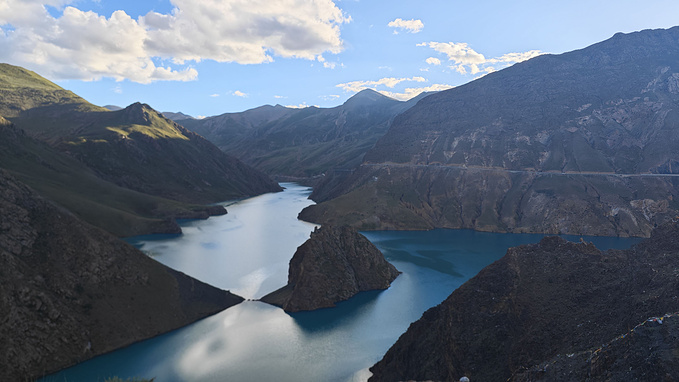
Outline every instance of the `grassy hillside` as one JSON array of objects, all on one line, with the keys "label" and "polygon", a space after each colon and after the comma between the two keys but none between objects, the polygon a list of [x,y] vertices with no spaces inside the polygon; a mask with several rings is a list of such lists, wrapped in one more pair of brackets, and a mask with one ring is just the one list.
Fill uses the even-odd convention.
[{"label": "grassy hillside", "polygon": [[170,121],[148,106],[137,103],[118,111],[111,111],[91,104],[83,99],[30,71],[6,64],[0,64],[0,113],[31,136],[46,141],[55,148],[77,159],[89,168],[96,176],[122,187],[152,195],[188,203],[209,203],[280,190],[279,186],[265,175],[245,165],[236,159],[225,154],[201,137]]},{"label": "grassy hillside", "polygon": [[150,233],[162,233],[179,232],[179,228],[171,218],[205,218],[217,212],[214,207],[187,204],[142,193],[123,188],[97,177],[93,171],[77,160],[56,150],[45,143],[28,136],[22,131],[0,117],[0,166],[37,191],[43,196],[66,208],[84,220],[119,236],[127,236]]}]

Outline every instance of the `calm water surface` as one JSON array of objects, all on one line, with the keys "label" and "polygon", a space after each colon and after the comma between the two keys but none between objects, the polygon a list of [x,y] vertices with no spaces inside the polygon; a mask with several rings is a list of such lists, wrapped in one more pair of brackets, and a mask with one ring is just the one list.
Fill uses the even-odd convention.
[{"label": "calm water surface", "polygon": [[[403,332],[429,308],[441,302],[455,289],[487,265],[503,256],[508,247],[539,241],[543,235],[483,233],[465,230],[434,230],[425,232],[382,231],[364,233],[402,273],[387,291],[365,292],[333,308],[293,314],[257,301],[248,301],[176,331],[91,360],[44,379],[48,381],[101,381],[110,376],[156,378],[156,382],[175,381],[365,381],[370,375],[368,368],[378,361]],[[208,283],[251,299],[258,298],[286,284],[288,263],[296,248],[307,239],[315,226],[295,219],[300,210],[313,203],[307,199],[311,189],[285,182],[286,191],[226,204],[229,214],[204,220],[183,222],[183,235],[137,237],[130,241],[159,261]],[[625,248],[639,240],[631,239],[584,237],[601,248]]]}]

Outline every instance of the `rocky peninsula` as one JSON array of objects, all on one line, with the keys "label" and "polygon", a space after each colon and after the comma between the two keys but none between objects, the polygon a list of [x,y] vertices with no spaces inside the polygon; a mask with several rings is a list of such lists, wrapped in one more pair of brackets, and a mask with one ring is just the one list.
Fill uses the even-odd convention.
[{"label": "rocky peninsula", "polygon": [[282,288],[263,297],[262,301],[281,307],[288,312],[312,310],[334,306],[337,302],[346,300],[358,293],[364,291],[388,288],[392,282],[400,273],[396,268],[385,260],[383,255],[369,240],[352,228],[345,226],[340,227],[324,226],[315,230],[307,241],[298,248],[290,262],[288,284]]}]

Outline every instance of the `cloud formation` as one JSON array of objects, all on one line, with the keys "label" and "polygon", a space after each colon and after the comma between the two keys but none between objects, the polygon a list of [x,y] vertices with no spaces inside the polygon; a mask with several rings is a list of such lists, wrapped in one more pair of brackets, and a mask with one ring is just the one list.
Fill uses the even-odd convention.
[{"label": "cloud formation", "polygon": [[422,21],[418,19],[405,20],[398,18],[388,23],[388,27],[395,28],[394,34],[398,34],[398,30],[406,31],[410,33],[417,33],[421,31],[424,27],[424,25]]},{"label": "cloud formation", "polygon": [[378,87],[385,87],[392,89],[404,82],[426,82],[427,80],[422,77],[417,76],[409,78],[400,78],[388,77],[373,81],[354,81],[335,85],[340,88],[341,88],[347,92],[356,93],[365,89],[373,89],[386,96],[404,101],[412,98],[423,92],[446,90],[452,88],[452,86],[443,84],[436,84],[424,87],[408,87],[402,92],[380,89]]},{"label": "cloud formation", "polygon": [[344,91],[355,93],[365,89],[375,89],[379,86],[385,86],[389,88],[393,88],[400,83],[405,81],[414,82],[424,82],[427,80],[425,78],[416,76],[411,78],[400,78],[388,77],[380,79],[376,81],[353,81],[336,85],[336,87],[342,88]]},{"label": "cloud formation", "polygon": [[245,93],[238,90],[237,90],[232,93],[234,96],[243,97],[243,98],[248,97],[248,94]]},{"label": "cloud formation", "polygon": [[[339,53],[343,48],[339,25],[351,21],[331,0],[170,0],[175,8],[169,15],[152,11],[134,20],[123,11],[116,11],[108,18],[92,12],[84,12],[69,5],[77,0],[0,0],[0,59],[33,69],[53,79],[97,80],[104,77],[146,83],[162,80],[187,81],[197,79],[198,72],[186,63],[208,60],[246,64],[256,64],[274,61],[274,57],[297,58],[324,61],[321,55],[326,52]],[[60,9],[65,6],[62,16],[54,17],[45,9],[48,5]]]},{"label": "cloud formation", "polygon": [[[499,57],[487,59],[484,55],[475,51],[465,43],[458,43],[450,42],[446,43],[440,42],[419,43],[418,46],[427,46],[435,51],[446,55],[453,63],[450,67],[458,72],[462,74],[470,73],[474,75],[481,73],[487,74],[515,63],[521,62],[543,54],[545,53],[538,50],[516,53],[509,53]],[[430,64],[438,65],[441,61],[434,57],[430,57],[425,61]]]}]

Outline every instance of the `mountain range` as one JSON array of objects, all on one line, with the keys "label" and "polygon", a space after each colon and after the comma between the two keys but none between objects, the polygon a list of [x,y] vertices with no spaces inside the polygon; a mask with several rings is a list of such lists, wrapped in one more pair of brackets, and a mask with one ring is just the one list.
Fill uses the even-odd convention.
[{"label": "mountain range", "polygon": [[393,99],[370,89],[366,89],[358,93],[339,106],[332,108],[307,107],[299,109],[268,105],[238,113],[229,113],[202,119],[180,119],[179,123],[209,140],[227,153],[272,176],[306,178],[320,175],[336,169],[347,170],[360,164],[364,155],[389,128],[394,117],[411,107],[430,93],[424,93],[406,102]]},{"label": "mountain range", "polygon": [[65,206],[89,222],[121,236],[157,232],[177,232],[179,228],[172,218],[189,217],[202,217],[225,212],[223,208],[204,204],[281,190],[279,186],[264,174],[227,155],[206,140],[164,117],[147,105],[137,103],[116,111],[100,108],[30,71],[6,64],[0,64],[0,115],[4,118],[0,132],[5,152],[0,155],[0,166],[10,171],[47,197]]},{"label": "mountain range", "polygon": [[428,96],[396,118],[386,134],[365,154],[363,162],[350,177],[318,186],[311,197],[321,204],[309,207],[300,215],[303,219],[320,223],[349,224],[362,229],[403,229],[460,228],[505,232],[532,232],[632,236],[648,236],[652,228],[679,213],[675,173],[679,173],[678,134],[679,112],[679,27],[666,30],[649,30],[627,34],[617,34],[610,39],[583,49],[558,55],[544,55],[490,74],[462,86]]}]

